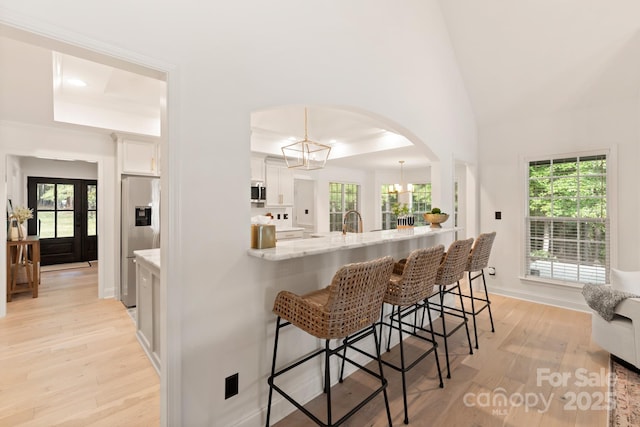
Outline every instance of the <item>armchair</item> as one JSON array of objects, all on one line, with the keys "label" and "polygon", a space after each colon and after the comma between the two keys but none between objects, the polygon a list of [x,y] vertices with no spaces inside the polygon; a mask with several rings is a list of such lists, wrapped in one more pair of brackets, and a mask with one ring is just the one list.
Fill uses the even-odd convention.
[{"label": "armchair", "polygon": [[[640,298],[626,298],[616,305],[614,312],[614,317],[611,321],[607,321],[594,311],[592,314],[592,340],[612,354],[640,369]],[[626,272],[611,268],[611,288],[638,295],[640,291],[640,272]]]}]

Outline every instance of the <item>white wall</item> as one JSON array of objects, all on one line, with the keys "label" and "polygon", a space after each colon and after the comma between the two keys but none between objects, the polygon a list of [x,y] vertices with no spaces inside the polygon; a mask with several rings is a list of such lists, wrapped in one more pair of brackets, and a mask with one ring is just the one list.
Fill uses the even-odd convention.
[{"label": "white wall", "polygon": [[[53,159],[73,159],[82,160],[95,169],[98,182],[98,205],[100,221],[98,225],[99,245],[99,288],[97,297],[112,297],[115,291],[116,275],[116,262],[119,258],[116,251],[114,219],[116,215],[114,208],[115,192],[115,147],[109,136],[93,132],[31,125],[0,121],[0,158],[14,159],[20,163],[19,158],[32,155]],[[6,313],[6,302],[0,299],[0,317]],[[23,176],[26,169],[38,163],[26,161],[27,167],[19,169]],[[4,277],[6,266],[0,262],[0,277]],[[6,189],[0,192],[0,200],[6,200]],[[0,292],[4,292],[6,284],[1,280]],[[26,197],[26,191],[20,182],[19,186]],[[4,245],[0,250],[0,257],[4,256]],[[7,162],[0,162],[4,170]],[[0,233],[0,240],[4,234],[5,230]],[[53,172],[52,168],[47,170]]]},{"label": "white wall", "polygon": [[26,199],[21,183],[21,178],[22,174],[20,162],[20,158],[18,156],[8,155],[6,157],[6,183],[7,199],[12,200],[12,206],[26,205],[25,199]]},{"label": "white wall", "polygon": [[[66,160],[56,160],[31,157],[19,157],[23,177],[48,177],[57,178],[80,179],[90,180],[97,179],[97,164],[93,162]],[[26,183],[26,179],[23,181]]]},{"label": "white wall", "polygon": [[[453,157],[476,160],[475,122],[437,1],[413,0],[393,3],[381,0],[327,1],[314,4],[283,0],[276,3],[253,0],[219,3],[185,2],[115,1],[96,13],[95,5],[75,0],[62,10],[46,0],[0,0],[0,5],[8,8],[0,18],[114,53],[124,57],[151,57],[147,63],[169,64],[169,143],[162,160],[169,163],[168,174],[163,177],[163,228],[163,275],[167,289],[167,352],[163,354],[163,392],[169,397],[166,424],[192,426],[262,425],[267,393],[266,379],[272,343],[263,331],[273,331],[274,317],[270,310],[275,289],[266,289],[257,271],[247,271],[250,208],[247,202],[247,184],[250,180],[250,111],[277,105],[300,104],[342,105],[365,110],[399,125],[438,154],[443,185],[439,198],[451,201]],[[240,394],[224,401],[224,378],[239,371]],[[139,19],[153,9],[153,19]]]},{"label": "white wall", "polygon": [[[23,196],[20,200],[20,204],[24,206],[28,205],[27,194],[28,177],[46,177],[55,178],[84,179],[88,180],[97,179],[98,173],[97,163],[93,162],[58,160],[44,159],[32,157],[18,157],[21,169],[20,178],[20,192]],[[14,206],[17,206],[16,201],[14,201]]]},{"label": "white wall", "polygon": [[[488,284],[494,291],[525,298],[569,307],[586,308],[579,289],[560,286],[539,284],[519,279],[523,263],[524,233],[526,158],[531,156],[564,154],[590,150],[611,149],[613,155],[608,165],[610,173],[609,190],[610,202],[612,266],[627,270],[640,268],[637,244],[640,238],[640,224],[637,213],[640,208],[638,185],[638,169],[640,150],[640,131],[639,110],[637,98],[583,109],[554,112],[556,113],[498,125],[482,127],[479,132],[480,144],[480,212],[482,232],[498,231],[490,261],[496,268],[497,273],[489,279]],[[494,211],[502,211],[502,220],[494,220]]]}]

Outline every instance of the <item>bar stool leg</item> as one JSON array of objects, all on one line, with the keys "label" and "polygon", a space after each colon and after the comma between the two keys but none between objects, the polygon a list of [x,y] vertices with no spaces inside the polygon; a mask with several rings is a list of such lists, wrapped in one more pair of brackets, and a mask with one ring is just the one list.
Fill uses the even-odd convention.
[{"label": "bar stool leg", "polygon": [[468,319],[466,315],[466,312],[464,308],[464,304],[460,285],[459,280],[456,285],[458,292],[459,300],[460,298],[461,309],[464,319],[464,324],[466,331],[468,342],[470,353],[468,354],[473,354],[473,350],[468,325]]},{"label": "bar stool leg", "polygon": [[[342,359],[340,372],[339,379],[339,383],[343,383],[343,377],[346,360],[347,342],[348,337],[345,337],[342,342],[343,348],[344,349]],[[325,382],[324,389],[325,394],[327,392],[326,388],[327,388],[326,384],[326,380]]]},{"label": "bar stool leg", "polygon": [[403,396],[404,412],[405,416],[404,420],[404,424],[409,424],[408,415],[407,392],[406,387],[405,361],[404,356],[404,351],[402,329],[402,320],[401,315],[400,308],[398,305],[398,316],[399,328],[398,328],[400,344],[401,370]]},{"label": "bar stool leg", "polygon": [[374,338],[374,344],[376,349],[376,353],[379,370],[381,382],[381,384],[384,388],[383,389],[383,393],[385,404],[388,422],[389,427],[392,427],[392,422],[389,403],[386,385],[385,383],[386,381],[384,376],[383,371],[380,352],[379,347],[379,342],[375,326],[372,325],[373,332]]},{"label": "bar stool leg", "polygon": [[[443,329],[443,338],[445,347],[445,351],[447,370],[447,378],[451,379],[450,368],[449,356],[448,347],[448,343],[446,329],[446,325],[444,315],[444,291],[442,285],[439,290],[440,302],[440,313]],[[427,311],[429,308],[427,305]]]},{"label": "bar stool leg", "polygon": [[473,319],[473,323],[475,343],[475,348],[479,350],[478,339],[477,331],[476,316],[475,305],[474,301],[475,301],[473,294],[473,288],[472,283],[471,272],[468,272],[468,279],[470,296],[471,304],[472,308],[471,313]]},{"label": "bar stool leg", "polygon": [[269,427],[270,415],[272,399],[273,391],[273,378],[275,374],[276,359],[279,334],[281,319],[278,315],[276,325],[276,329],[274,341],[274,348],[272,364],[271,375],[268,380],[269,387],[268,402],[266,420],[266,427]]},{"label": "bar stool leg", "polygon": [[494,325],[491,308],[491,304],[489,300],[488,292],[486,282],[485,280],[484,269],[481,272],[485,293],[485,296],[491,324],[492,331],[493,333],[495,332]]},{"label": "bar stool leg", "polygon": [[[379,336],[382,338],[383,331],[384,313],[384,305],[383,303],[383,308],[381,311],[380,316],[380,318],[379,325],[380,323]],[[382,345],[382,340],[381,338],[380,341],[380,345]]]},{"label": "bar stool leg", "polygon": [[[331,409],[331,393],[330,370],[330,344],[329,346],[330,340],[326,339],[325,342],[325,385],[324,383],[325,392],[327,396],[326,400],[327,404],[327,425],[333,425],[331,420],[332,416]],[[343,360],[343,369],[344,367],[344,358]],[[345,347],[345,353],[346,351],[346,345]]]},{"label": "bar stool leg", "polygon": [[430,326],[431,338],[433,342],[434,348],[434,352],[439,378],[439,387],[443,389],[444,385],[439,360],[437,353],[437,346],[433,329],[432,318],[429,306],[425,309],[427,310],[428,318]]},{"label": "bar stool leg", "polygon": [[390,352],[390,342],[392,337],[393,321],[393,316],[395,308],[395,306],[392,306],[392,308],[391,313],[389,318],[390,322],[389,332],[388,337],[386,349],[387,352]]}]

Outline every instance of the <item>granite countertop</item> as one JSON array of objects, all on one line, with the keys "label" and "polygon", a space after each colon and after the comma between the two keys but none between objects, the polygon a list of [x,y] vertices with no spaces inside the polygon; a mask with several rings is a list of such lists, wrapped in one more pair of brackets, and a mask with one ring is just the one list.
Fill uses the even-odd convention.
[{"label": "granite countertop", "polygon": [[149,249],[139,250],[132,252],[138,257],[155,267],[159,270],[160,268],[160,247],[155,249]]},{"label": "granite countertop", "polygon": [[248,249],[248,255],[271,261],[276,261],[297,258],[306,256],[331,252],[342,249],[348,249],[376,245],[389,242],[413,239],[437,234],[454,232],[460,230],[459,228],[449,228],[433,229],[427,226],[404,230],[387,230],[358,233],[348,233],[344,235],[340,232],[314,233],[312,238],[278,241],[275,248],[261,249]]}]

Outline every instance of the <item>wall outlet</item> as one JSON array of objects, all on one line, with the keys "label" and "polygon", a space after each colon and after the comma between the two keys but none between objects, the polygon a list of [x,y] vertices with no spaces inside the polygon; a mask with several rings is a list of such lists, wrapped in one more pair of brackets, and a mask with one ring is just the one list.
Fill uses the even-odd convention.
[{"label": "wall outlet", "polygon": [[487,270],[488,270],[488,274],[492,276],[494,276],[496,274],[496,270],[495,267],[488,267]]},{"label": "wall outlet", "polygon": [[239,374],[237,373],[235,374],[230,376],[225,379],[225,400],[229,398],[238,394],[238,384]]}]

